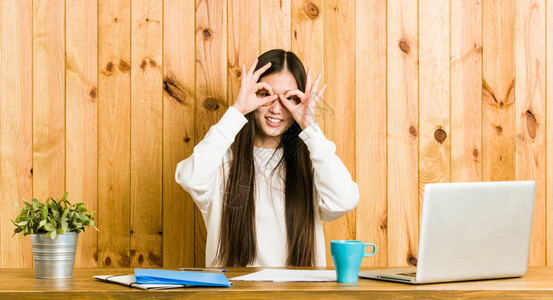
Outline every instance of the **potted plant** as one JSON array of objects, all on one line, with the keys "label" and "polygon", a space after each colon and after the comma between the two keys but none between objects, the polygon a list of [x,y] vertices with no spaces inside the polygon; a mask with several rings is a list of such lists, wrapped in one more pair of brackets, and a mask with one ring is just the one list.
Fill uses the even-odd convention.
[{"label": "potted plant", "polygon": [[45,203],[41,203],[36,199],[32,199],[31,204],[23,200],[24,206],[22,209],[16,202],[15,204],[20,213],[12,222],[16,227],[14,231],[14,235],[19,233],[19,238],[27,235],[31,235],[31,239],[36,278],[72,278],[78,237],[78,233],[85,231],[85,226],[90,226],[98,230],[94,225],[93,211],[91,214],[86,214],[87,210],[82,203],[71,204],[67,199],[67,193],[59,200],[51,197],[47,199]]}]

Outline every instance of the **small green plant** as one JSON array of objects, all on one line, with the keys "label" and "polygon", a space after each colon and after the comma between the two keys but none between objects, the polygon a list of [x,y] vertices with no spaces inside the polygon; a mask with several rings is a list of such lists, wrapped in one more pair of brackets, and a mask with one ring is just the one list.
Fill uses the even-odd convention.
[{"label": "small green plant", "polygon": [[59,234],[64,234],[70,232],[85,232],[85,226],[91,226],[98,230],[94,225],[93,211],[91,214],[84,214],[88,210],[84,207],[84,203],[80,203],[72,204],[66,200],[67,193],[59,200],[51,197],[47,199],[45,205],[36,199],[32,199],[31,204],[23,200],[25,206],[21,209],[16,201],[15,205],[20,212],[16,219],[11,221],[16,227],[13,235],[20,233],[19,238],[30,234],[39,233],[44,233],[53,240]]}]

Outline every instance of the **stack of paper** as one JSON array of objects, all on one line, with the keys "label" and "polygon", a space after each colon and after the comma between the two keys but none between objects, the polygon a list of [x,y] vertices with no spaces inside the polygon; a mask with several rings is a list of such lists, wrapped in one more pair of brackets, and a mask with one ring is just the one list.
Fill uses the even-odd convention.
[{"label": "stack of paper", "polygon": [[179,288],[186,287],[185,285],[163,284],[139,284],[137,283],[134,275],[100,275],[96,276],[92,276],[96,279],[103,281],[115,283],[127,286],[146,290],[153,289],[164,289]]},{"label": "stack of paper", "polygon": [[231,284],[223,273],[200,272],[180,271],[176,271],[156,269],[135,269],[135,277],[138,284],[175,284],[201,286],[209,286],[230,287]]},{"label": "stack of paper", "polygon": [[231,284],[223,273],[196,272],[177,271],[154,269],[135,269],[135,275],[106,275],[94,276],[94,278],[105,281],[142,289],[160,289],[175,288],[191,286],[231,287]]},{"label": "stack of paper", "polygon": [[266,269],[261,271],[242,276],[232,278],[232,280],[255,281],[289,282],[306,282],[310,281],[314,282],[331,281],[336,281],[336,272],[333,270],[300,270],[278,269]]}]

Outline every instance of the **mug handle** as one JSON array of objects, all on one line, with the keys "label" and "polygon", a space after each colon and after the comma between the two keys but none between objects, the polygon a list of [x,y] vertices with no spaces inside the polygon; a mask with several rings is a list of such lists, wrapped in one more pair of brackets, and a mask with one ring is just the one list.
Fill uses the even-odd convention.
[{"label": "mug handle", "polygon": [[[373,256],[375,254],[376,250],[376,245],[372,243],[364,243],[365,246],[364,257]],[[373,248],[372,254],[371,252],[369,255],[366,251],[366,247],[368,246],[372,246]]]}]

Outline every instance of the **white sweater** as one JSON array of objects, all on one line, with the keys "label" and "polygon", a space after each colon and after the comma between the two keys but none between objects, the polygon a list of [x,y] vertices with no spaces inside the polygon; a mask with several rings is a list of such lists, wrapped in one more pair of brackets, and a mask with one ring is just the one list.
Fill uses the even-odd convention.
[{"label": "white sweater", "polygon": [[[232,154],[230,147],[239,131],[247,123],[247,119],[235,108],[230,107],[218,123],[212,126],[202,141],[196,145],[192,155],[178,164],[176,170],[176,180],[192,197],[202,213],[207,230],[206,253],[206,266],[216,266],[215,261],[220,232],[220,227],[224,190],[223,177],[228,178]],[[327,140],[317,124],[313,124],[300,133],[299,137],[304,141],[308,148],[314,172],[315,200],[315,266],[326,266],[324,234],[321,220],[332,221],[354,209],[359,200],[359,191],[349,172],[335,153],[335,144]],[[285,217],[284,194],[284,172],[281,168],[271,177],[271,173],[283,154],[283,149],[267,149],[254,147],[255,179],[255,220],[257,248],[256,261],[250,266],[263,267],[285,267],[288,255]],[[274,151],[275,155],[271,158]]]}]

